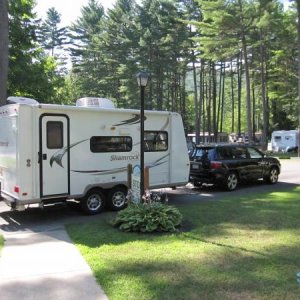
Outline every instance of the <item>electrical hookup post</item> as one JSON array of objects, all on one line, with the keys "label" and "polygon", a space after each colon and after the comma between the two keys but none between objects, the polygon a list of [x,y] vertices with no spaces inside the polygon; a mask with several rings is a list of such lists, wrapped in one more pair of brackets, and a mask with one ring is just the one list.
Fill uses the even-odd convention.
[{"label": "electrical hookup post", "polygon": [[[140,165],[136,165],[132,166],[130,163],[127,167],[128,187],[129,191],[128,195],[129,197],[129,201],[133,202],[134,203],[140,203],[143,195],[140,195],[140,175],[141,169]],[[149,167],[145,167],[144,170],[144,188],[146,192],[149,188]]]}]

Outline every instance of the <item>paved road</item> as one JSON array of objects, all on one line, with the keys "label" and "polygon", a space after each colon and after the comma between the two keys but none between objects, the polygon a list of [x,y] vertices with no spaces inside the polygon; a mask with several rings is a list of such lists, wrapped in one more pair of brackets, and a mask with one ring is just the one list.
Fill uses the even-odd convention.
[{"label": "paved road", "polygon": [[[43,209],[31,207],[22,212],[10,211],[4,202],[0,202],[0,232],[5,236],[5,246],[0,258],[0,299],[11,300],[21,299],[28,300],[42,299],[47,300],[70,300],[79,298],[83,300],[98,299],[107,300],[106,296],[93,278],[91,271],[76,248],[71,242],[64,229],[65,223],[78,222],[83,222],[101,217],[101,214],[96,216],[83,216],[77,204],[71,203],[65,206]],[[300,185],[300,159],[282,161],[282,172],[279,183],[275,185],[267,185],[262,182],[242,186],[232,193],[235,195],[255,192],[278,191]],[[167,189],[170,203],[183,205],[190,201],[197,202],[209,199],[217,200],[230,193],[209,186],[201,188],[194,188],[191,184],[176,190]]]},{"label": "paved road", "polygon": [[241,184],[238,189],[232,192],[225,191],[221,189],[216,188],[211,185],[204,186],[200,188],[195,188],[190,184],[184,187],[180,187],[173,191],[169,188],[167,191],[169,195],[170,203],[180,204],[184,204],[188,201],[192,201],[192,202],[210,199],[215,200],[221,199],[231,193],[236,196],[237,195],[242,195],[252,193],[282,191],[296,186],[300,186],[300,159],[298,158],[287,160],[281,160],[281,173],[279,177],[279,182],[274,185],[265,184],[262,180],[254,183],[246,184]]},{"label": "paved road", "polygon": [[[43,209],[32,207],[22,212],[12,211],[6,206],[4,202],[0,202],[0,230],[7,234],[17,232],[40,232],[53,230],[63,228],[64,224],[81,221],[82,222],[101,217],[101,215],[91,216],[84,216],[76,203],[70,203],[66,206],[59,206]],[[170,204],[183,204],[189,201],[201,201],[205,199],[209,199],[216,200],[223,197],[231,193],[235,195],[240,194],[242,195],[247,193],[273,191],[278,191],[295,186],[300,186],[300,158],[288,160],[281,160],[282,167],[282,171],[279,178],[279,182],[275,185],[268,185],[261,182],[240,186],[237,191],[231,192],[226,192],[211,186],[200,188],[195,188],[191,185],[180,187],[175,190],[165,189],[169,196],[169,200]]]}]

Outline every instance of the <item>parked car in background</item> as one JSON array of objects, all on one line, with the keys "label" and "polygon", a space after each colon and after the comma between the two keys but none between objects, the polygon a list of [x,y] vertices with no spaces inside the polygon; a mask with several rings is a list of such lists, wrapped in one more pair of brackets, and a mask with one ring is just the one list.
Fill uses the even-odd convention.
[{"label": "parked car in background", "polygon": [[261,179],[268,183],[273,184],[277,183],[281,168],[279,160],[273,157],[269,157],[254,147],[246,145],[228,144],[222,144],[218,145],[196,146],[190,156],[190,170],[189,181],[198,187],[205,183],[210,183],[218,185],[230,191],[234,191],[241,181],[253,181]]}]

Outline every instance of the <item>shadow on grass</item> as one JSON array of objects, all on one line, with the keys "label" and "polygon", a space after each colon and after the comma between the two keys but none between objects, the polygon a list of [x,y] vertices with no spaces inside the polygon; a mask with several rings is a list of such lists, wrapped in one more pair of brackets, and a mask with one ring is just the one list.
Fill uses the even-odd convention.
[{"label": "shadow on grass", "polygon": [[300,217],[300,201],[299,197],[300,187],[295,185],[285,185],[284,189],[275,188],[272,192],[243,195],[231,193],[218,201],[205,201],[189,202],[184,205],[176,204],[182,213],[185,221],[190,227],[190,231],[173,234],[153,235],[149,234],[123,233],[112,227],[109,223],[115,214],[106,214],[100,219],[87,223],[67,226],[72,239],[76,243],[91,266],[96,277],[110,299],[252,299],[297,299],[300,292],[300,286],[296,281],[296,274],[300,269]]},{"label": "shadow on grass", "polygon": [[162,254],[161,258],[151,259],[151,252],[145,258],[137,257],[126,258],[107,262],[94,267],[94,273],[110,299],[297,299],[300,289],[296,282],[296,273],[295,264],[297,260],[284,261],[258,255],[253,255],[232,249],[224,251],[219,247],[212,246],[206,249],[205,255],[195,250],[193,256],[183,254],[175,260],[169,260]]}]

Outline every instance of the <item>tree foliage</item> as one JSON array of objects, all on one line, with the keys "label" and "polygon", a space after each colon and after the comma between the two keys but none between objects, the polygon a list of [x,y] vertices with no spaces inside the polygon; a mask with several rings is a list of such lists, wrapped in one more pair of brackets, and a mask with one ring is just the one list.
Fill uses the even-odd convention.
[{"label": "tree foliage", "polygon": [[[70,26],[69,33],[64,27],[60,27],[60,15],[54,8],[50,9],[46,20],[42,21],[40,26],[32,12],[34,5],[33,0],[9,0],[9,39],[11,46],[9,56],[9,73],[8,88],[9,94],[30,96],[46,102],[69,103],[82,96],[97,96],[110,98],[121,108],[139,108],[139,92],[134,75],[140,70],[148,70],[151,74],[151,80],[147,87],[145,103],[147,109],[170,110],[181,113],[187,131],[208,132],[215,140],[221,131],[248,134],[250,140],[255,139],[254,132],[262,131],[262,144],[266,145],[268,135],[274,129],[295,129],[298,125],[298,86],[299,80],[298,71],[299,39],[297,35],[297,1],[292,1],[289,9],[285,10],[279,0],[218,0],[214,1],[202,0],[144,0],[138,4],[133,0],[117,0],[112,8],[105,12],[101,3],[96,0],[89,0],[88,4],[82,8],[80,17]],[[48,57],[47,52],[57,53],[68,40],[71,64],[66,75],[60,73],[58,57]],[[37,39],[39,32],[43,32],[44,39]]]},{"label": "tree foliage", "polygon": [[6,100],[7,79],[8,67],[8,11],[7,0],[0,0],[0,105],[1,105],[5,104]]}]

